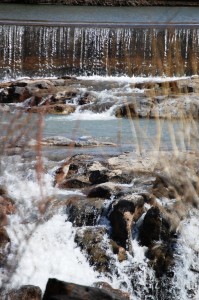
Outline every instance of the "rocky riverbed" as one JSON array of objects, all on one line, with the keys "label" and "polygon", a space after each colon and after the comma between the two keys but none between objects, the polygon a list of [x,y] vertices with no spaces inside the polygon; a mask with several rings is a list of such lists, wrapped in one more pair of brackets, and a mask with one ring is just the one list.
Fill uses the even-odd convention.
[{"label": "rocky riverbed", "polygon": [[199,80],[197,76],[194,76],[183,79],[173,79],[169,81],[168,79],[150,79],[133,82],[119,82],[112,80],[106,78],[100,81],[92,79],[79,79],[71,77],[67,77],[51,79],[25,79],[9,82],[0,83],[0,110],[7,113],[11,108],[14,103],[15,107],[29,113],[59,114],[68,115],[77,112],[83,113],[88,112],[100,113],[110,111],[111,115],[115,116],[119,118],[123,117],[128,118],[161,118],[176,119],[189,118],[198,119],[198,102]]}]

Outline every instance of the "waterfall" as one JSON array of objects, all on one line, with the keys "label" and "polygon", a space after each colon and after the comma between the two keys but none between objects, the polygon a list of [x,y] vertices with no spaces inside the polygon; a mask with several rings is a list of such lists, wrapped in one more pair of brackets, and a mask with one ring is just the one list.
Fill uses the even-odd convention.
[{"label": "waterfall", "polygon": [[186,29],[168,28],[104,28],[100,27],[96,28],[85,27],[47,26],[32,26],[0,25],[0,73],[1,77],[9,76],[13,77],[22,76],[43,76],[82,75],[95,75],[120,76],[124,75],[131,76],[178,76],[196,74],[198,70],[199,36],[199,29],[191,28]]}]

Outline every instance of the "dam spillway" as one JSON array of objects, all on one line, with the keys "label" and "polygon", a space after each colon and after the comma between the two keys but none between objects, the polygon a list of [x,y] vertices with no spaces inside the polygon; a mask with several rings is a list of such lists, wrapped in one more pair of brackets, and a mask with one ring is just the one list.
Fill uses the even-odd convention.
[{"label": "dam spillway", "polygon": [[19,25],[8,24],[6,25],[0,25],[0,77],[11,76],[11,77],[24,76],[52,76],[75,75],[138,76],[179,76],[197,74],[199,65],[199,28],[178,28],[146,27],[142,28],[136,27],[105,27],[49,26]]}]

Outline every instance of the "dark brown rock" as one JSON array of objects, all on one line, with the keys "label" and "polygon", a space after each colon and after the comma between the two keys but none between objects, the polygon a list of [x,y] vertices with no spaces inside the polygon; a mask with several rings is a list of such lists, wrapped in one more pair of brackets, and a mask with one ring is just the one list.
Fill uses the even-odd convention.
[{"label": "dark brown rock", "polygon": [[147,246],[148,248],[146,255],[155,271],[157,278],[168,272],[172,267],[174,263],[174,255],[177,235],[172,229],[168,219],[166,219],[164,215],[157,206],[150,208],[145,216],[144,220],[139,232],[139,237],[141,244]]},{"label": "dark brown rock", "polygon": [[117,295],[111,291],[106,291],[106,290],[93,287],[84,286],[57,280],[58,279],[49,279],[47,283],[46,289],[43,298],[43,300],[125,300],[124,296]]},{"label": "dark brown rock", "polygon": [[10,242],[10,239],[6,230],[4,227],[0,227],[0,249],[4,249],[6,245]]},{"label": "dark brown rock", "polygon": [[106,170],[93,170],[95,171],[91,171],[89,178],[89,181],[93,184],[99,184],[104,183],[108,181],[109,181],[109,176],[107,174]]},{"label": "dark brown rock", "polygon": [[113,194],[113,190],[107,185],[102,185],[104,184],[100,185],[99,185],[91,189],[88,194],[88,197],[93,198],[99,198],[110,199],[111,195]]},{"label": "dark brown rock", "polygon": [[167,220],[165,220],[158,207],[153,207],[148,210],[148,211],[145,216],[142,226],[140,230],[139,237],[142,245],[147,246],[148,246],[152,245],[154,241],[160,241],[160,240],[164,241],[168,241],[170,237],[170,225]]},{"label": "dark brown rock", "polygon": [[126,242],[128,238],[128,229],[127,222],[124,215],[125,212],[129,212],[133,217],[133,215],[135,211],[135,207],[134,203],[126,200],[120,200],[118,203],[113,206],[113,209],[110,214],[109,219],[112,227],[112,231],[111,236],[116,243],[126,249]]}]

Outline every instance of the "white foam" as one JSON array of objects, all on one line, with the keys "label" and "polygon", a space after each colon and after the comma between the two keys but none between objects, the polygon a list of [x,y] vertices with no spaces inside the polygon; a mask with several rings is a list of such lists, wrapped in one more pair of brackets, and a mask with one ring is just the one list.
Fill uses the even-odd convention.
[{"label": "white foam", "polygon": [[182,222],[180,228],[179,227],[180,235],[177,245],[178,245],[178,255],[176,255],[176,266],[174,270],[175,275],[174,278],[174,285],[178,291],[178,297],[175,299],[187,300],[192,294],[191,299],[195,300],[199,300],[199,262],[198,258],[199,252],[199,241],[198,237],[199,227],[199,213],[196,209],[191,212],[190,217]]},{"label": "white foam", "polygon": [[183,77],[168,77],[164,76],[150,77],[141,77],[132,76],[134,77],[122,76],[118,77],[114,76],[102,76],[94,75],[92,76],[78,76],[77,79],[83,80],[87,80],[104,81],[108,81],[126,83],[134,83],[151,82],[151,81],[156,82],[173,81],[181,79],[186,79],[191,77],[181,76]]},{"label": "white foam", "polygon": [[10,287],[13,288],[18,287],[24,284],[31,284],[40,286],[43,291],[49,277],[57,278],[58,279],[85,285],[91,285],[98,280],[99,274],[95,272],[74,242],[74,231],[71,223],[66,221],[66,216],[60,215],[56,215],[43,224],[40,225],[34,229],[34,225],[28,225],[29,232],[33,231],[28,242],[25,238],[27,233],[27,225],[21,224],[14,224],[8,227],[7,229],[12,242],[12,250],[18,249],[19,256],[22,255],[16,270],[10,279]]}]

